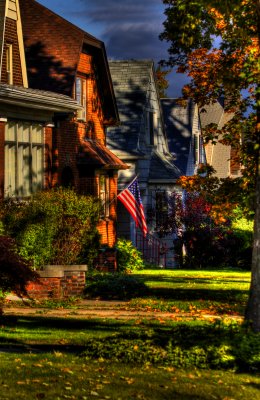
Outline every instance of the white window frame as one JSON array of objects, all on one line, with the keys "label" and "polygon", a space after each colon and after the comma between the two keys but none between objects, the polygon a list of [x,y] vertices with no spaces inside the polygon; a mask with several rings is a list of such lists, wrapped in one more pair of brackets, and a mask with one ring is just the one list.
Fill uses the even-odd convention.
[{"label": "white window frame", "polygon": [[80,105],[82,106],[82,110],[77,111],[77,116],[78,120],[86,121],[87,115],[87,79],[83,77],[78,76],[76,77],[75,86],[75,98]]}]

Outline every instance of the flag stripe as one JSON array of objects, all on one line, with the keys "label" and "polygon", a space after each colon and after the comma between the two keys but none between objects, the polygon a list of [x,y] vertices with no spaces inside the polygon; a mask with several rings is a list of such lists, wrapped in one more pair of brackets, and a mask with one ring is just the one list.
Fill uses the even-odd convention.
[{"label": "flag stripe", "polygon": [[145,236],[147,233],[147,228],[144,211],[140,195],[139,184],[138,186],[137,178],[135,178],[129,186],[125,189],[118,195],[118,199],[122,202],[133,218],[135,220],[136,226],[139,226]]},{"label": "flag stripe", "polygon": [[127,198],[124,198],[124,196],[120,197],[122,198],[118,198],[123,202],[124,205],[128,210],[134,219],[137,225],[141,227],[142,225],[142,219],[139,212],[136,209],[136,205],[131,203],[127,201]]}]

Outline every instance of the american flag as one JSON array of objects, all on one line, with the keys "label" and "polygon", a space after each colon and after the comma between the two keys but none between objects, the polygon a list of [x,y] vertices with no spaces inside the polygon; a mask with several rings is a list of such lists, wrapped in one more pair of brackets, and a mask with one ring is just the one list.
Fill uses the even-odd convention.
[{"label": "american flag", "polygon": [[129,212],[135,221],[136,225],[140,228],[143,233],[144,236],[146,236],[148,230],[147,229],[146,219],[145,218],[143,205],[141,200],[139,187],[137,177],[118,195],[118,199],[122,202]]}]

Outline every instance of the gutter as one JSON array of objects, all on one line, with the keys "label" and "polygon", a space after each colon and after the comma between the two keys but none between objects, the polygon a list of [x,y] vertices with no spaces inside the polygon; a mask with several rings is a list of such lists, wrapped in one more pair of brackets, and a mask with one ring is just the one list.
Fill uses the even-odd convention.
[{"label": "gutter", "polygon": [[10,85],[0,85],[0,102],[9,104],[18,105],[22,107],[27,107],[45,110],[57,111],[66,112],[71,112],[76,111],[82,109],[82,106],[68,96],[56,95],[54,93],[35,90],[27,90],[23,88],[8,86]]}]

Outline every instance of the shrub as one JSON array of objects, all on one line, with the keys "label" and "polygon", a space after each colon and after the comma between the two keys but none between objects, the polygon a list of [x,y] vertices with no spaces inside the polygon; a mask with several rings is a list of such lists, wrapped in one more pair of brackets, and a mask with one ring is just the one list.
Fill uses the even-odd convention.
[{"label": "shrub", "polygon": [[128,275],[116,273],[107,273],[93,272],[87,274],[86,279],[86,283],[85,296],[89,298],[113,299],[122,300],[126,300],[134,297],[138,297],[142,296],[148,292],[147,286],[134,277]]},{"label": "shrub", "polygon": [[[37,280],[38,276],[30,267],[29,262],[22,258],[17,252],[17,248],[13,239],[9,237],[5,236],[0,236],[0,299],[2,302],[7,292],[11,291],[15,292],[18,296],[23,296],[27,295],[26,285],[27,285],[29,281],[33,281]],[[0,313],[1,311],[1,303],[0,305]]]},{"label": "shrub", "polygon": [[187,324],[178,324],[168,329],[157,327],[153,329],[133,330],[126,331],[114,334],[108,338],[91,339],[86,343],[85,350],[82,355],[88,359],[97,359],[101,358],[117,362],[145,364],[146,363],[183,368],[188,368],[192,367],[212,369],[229,369],[241,371],[260,371],[260,344],[259,335],[252,332],[246,328],[237,324],[226,325],[220,322],[213,324],[190,326]]},{"label": "shrub", "polygon": [[90,266],[97,254],[99,246],[99,234],[97,230],[97,224],[99,217],[100,203],[94,198],[76,194],[72,189],[61,189],[39,192],[26,202],[20,202],[8,200],[4,205],[2,215],[2,219],[6,232],[11,236],[16,239],[19,250],[19,254],[33,263],[34,267],[38,268],[46,264],[63,264],[70,265],[76,263],[86,263]]},{"label": "shrub", "polygon": [[119,239],[116,245],[117,251],[118,271],[121,272],[127,272],[127,273],[142,269],[145,267],[145,264],[140,251],[139,251],[133,246],[132,242],[128,241],[124,239]]}]

